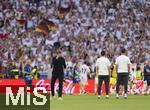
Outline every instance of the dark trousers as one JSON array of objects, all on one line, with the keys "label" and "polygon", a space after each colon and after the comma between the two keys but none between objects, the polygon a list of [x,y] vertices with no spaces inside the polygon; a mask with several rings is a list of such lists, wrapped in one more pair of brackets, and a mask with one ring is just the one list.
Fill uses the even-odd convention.
[{"label": "dark trousers", "polygon": [[109,93],[109,88],[110,76],[108,75],[99,75],[98,78],[98,95],[101,95],[101,91],[103,80],[105,84],[106,95],[110,94]]},{"label": "dark trousers", "polygon": [[123,85],[124,86],[124,90],[126,94],[127,93],[128,87],[128,80],[129,74],[127,73],[119,73],[117,74],[117,78],[116,91],[117,95],[119,93],[120,85]]},{"label": "dark trousers", "polygon": [[144,75],[144,81],[147,81],[147,85],[150,86],[150,75]]},{"label": "dark trousers", "polygon": [[51,88],[52,96],[54,96],[55,95],[54,86],[57,79],[59,80],[59,86],[58,93],[58,97],[62,97],[62,93],[63,85],[63,80],[64,76],[62,75],[52,75],[51,84]]}]

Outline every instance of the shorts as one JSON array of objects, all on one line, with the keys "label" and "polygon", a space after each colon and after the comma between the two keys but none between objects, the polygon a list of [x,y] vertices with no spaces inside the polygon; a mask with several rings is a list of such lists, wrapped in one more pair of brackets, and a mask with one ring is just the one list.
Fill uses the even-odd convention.
[{"label": "shorts", "polygon": [[80,83],[84,85],[88,84],[87,83],[87,77],[83,76],[81,76],[80,79]]}]

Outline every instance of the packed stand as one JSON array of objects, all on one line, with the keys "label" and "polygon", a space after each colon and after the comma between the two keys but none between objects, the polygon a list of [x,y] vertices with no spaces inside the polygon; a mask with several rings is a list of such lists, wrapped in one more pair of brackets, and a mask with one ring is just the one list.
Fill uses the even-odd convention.
[{"label": "packed stand", "polygon": [[[6,70],[17,68],[21,71],[29,58],[31,61],[31,67],[37,67],[40,74],[48,75],[51,70],[50,64],[54,51],[54,43],[60,43],[63,51],[63,55],[66,58],[68,67],[72,67],[77,62],[83,62],[84,60],[88,61],[92,72],[94,72],[95,62],[101,51],[103,49],[107,50],[107,54],[111,60],[113,62],[116,57],[120,54],[119,52],[121,47],[125,47],[128,51],[128,55],[135,64],[141,64],[146,60],[150,60],[150,45],[149,47],[150,41],[150,28],[149,21],[150,16],[149,12],[150,4],[149,0],[100,0],[96,3],[95,0],[2,0],[0,6],[0,62],[1,70],[0,72],[7,73]],[[54,23],[56,29],[47,31],[37,31],[37,27],[45,19]]]}]

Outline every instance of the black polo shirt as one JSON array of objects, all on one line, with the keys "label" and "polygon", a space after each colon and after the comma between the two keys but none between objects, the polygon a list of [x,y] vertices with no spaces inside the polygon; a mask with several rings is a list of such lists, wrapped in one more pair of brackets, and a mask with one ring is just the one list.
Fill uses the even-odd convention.
[{"label": "black polo shirt", "polygon": [[54,57],[52,61],[52,66],[53,70],[52,74],[55,75],[64,75],[64,70],[66,67],[65,59],[62,57],[60,57],[56,59],[56,57]]}]

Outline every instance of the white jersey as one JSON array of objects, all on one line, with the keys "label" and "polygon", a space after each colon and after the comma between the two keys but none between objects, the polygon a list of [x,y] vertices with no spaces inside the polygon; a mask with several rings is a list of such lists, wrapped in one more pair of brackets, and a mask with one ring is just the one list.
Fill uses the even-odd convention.
[{"label": "white jersey", "polygon": [[109,73],[108,66],[109,68],[111,64],[108,58],[104,57],[101,57],[97,59],[96,63],[96,67],[98,67],[99,68],[98,75],[109,75]]},{"label": "white jersey", "polygon": [[120,73],[128,73],[128,64],[131,64],[129,57],[128,57],[124,55],[119,55],[121,56],[117,57],[115,64],[118,65],[118,69],[117,72]]},{"label": "white jersey", "polygon": [[81,67],[80,79],[80,83],[86,85],[87,81],[87,75],[90,71],[89,67],[87,65],[83,64]]},{"label": "white jersey", "polygon": [[81,71],[80,75],[83,76],[85,76],[85,78],[90,71],[89,67],[85,64],[84,64],[82,65],[81,66]]}]

